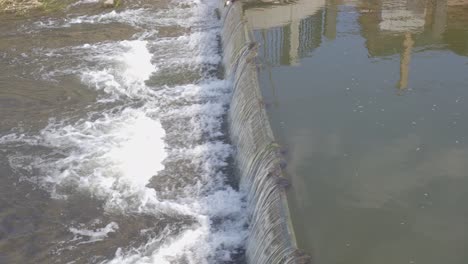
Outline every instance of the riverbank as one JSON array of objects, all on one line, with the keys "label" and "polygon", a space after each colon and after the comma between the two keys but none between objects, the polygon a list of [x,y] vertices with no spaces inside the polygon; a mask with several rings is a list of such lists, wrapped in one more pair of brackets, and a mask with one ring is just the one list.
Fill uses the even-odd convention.
[{"label": "riverbank", "polygon": [[11,0],[0,0],[0,13],[21,13],[28,12],[28,11],[41,8],[43,6],[44,2],[40,2],[39,0],[27,0],[23,1]]}]

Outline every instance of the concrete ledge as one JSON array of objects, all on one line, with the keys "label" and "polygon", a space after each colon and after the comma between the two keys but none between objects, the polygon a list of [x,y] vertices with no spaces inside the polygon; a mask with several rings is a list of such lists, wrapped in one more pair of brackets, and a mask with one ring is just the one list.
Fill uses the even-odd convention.
[{"label": "concrete ledge", "polygon": [[225,7],[224,1],[220,1],[219,13],[223,24],[222,37],[226,77],[232,80],[234,85],[228,120],[231,139],[236,149],[235,159],[239,174],[241,187],[247,194],[250,223],[250,230],[246,248],[246,258],[248,263],[261,264],[310,263],[311,258],[300,251],[297,246],[290,216],[286,192],[288,182],[284,175],[281,163],[280,149],[274,138],[266,111],[262,103],[263,99],[259,84],[256,59],[257,53],[257,44],[253,42],[251,28],[243,10],[242,4],[239,0]]}]

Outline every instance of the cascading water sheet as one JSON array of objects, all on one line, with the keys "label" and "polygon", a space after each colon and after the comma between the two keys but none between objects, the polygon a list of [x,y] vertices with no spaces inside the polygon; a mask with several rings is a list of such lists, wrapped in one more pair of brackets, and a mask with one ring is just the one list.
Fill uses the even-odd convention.
[{"label": "cascading water sheet", "polygon": [[[247,232],[246,205],[244,196],[233,183],[231,155],[233,151],[225,131],[225,118],[231,95],[231,83],[219,77],[221,60],[219,42],[220,22],[213,13],[218,1],[177,0],[166,3],[143,1],[127,3],[119,10],[99,10],[97,1],[77,1],[68,6],[67,16],[19,21],[15,33],[32,37],[35,46],[29,46],[0,50],[7,65],[0,64],[15,73],[6,80],[14,82],[21,78],[29,78],[33,87],[35,82],[67,92],[67,96],[59,97],[68,104],[55,104],[40,115],[35,108],[24,108],[21,122],[1,130],[0,138],[2,171],[8,175],[2,184],[10,187],[3,193],[20,201],[15,204],[9,203],[0,215],[4,222],[16,217],[17,221],[4,234],[5,240],[0,245],[0,260],[9,263],[231,263],[241,260]],[[22,222],[32,224],[19,239],[15,231]],[[6,251],[13,247],[20,249],[14,252]],[[116,33],[107,38],[106,31]],[[21,214],[17,213],[20,207],[26,211]],[[44,93],[54,93],[46,88]],[[19,100],[27,97],[26,92]]]}]

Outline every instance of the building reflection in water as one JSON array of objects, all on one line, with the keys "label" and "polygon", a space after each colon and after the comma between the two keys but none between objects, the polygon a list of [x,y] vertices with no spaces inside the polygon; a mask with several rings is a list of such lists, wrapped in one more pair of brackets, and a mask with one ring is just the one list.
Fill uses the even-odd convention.
[{"label": "building reflection in water", "polygon": [[[384,57],[400,53],[400,77],[397,86],[400,90],[408,87],[411,56],[413,50],[420,48],[427,50],[449,49],[460,55],[468,56],[468,37],[466,29],[468,25],[466,17],[468,1],[464,0],[383,0],[381,1],[360,1],[357,8],[360,13],[359,21],[362,36],[366,39],[366,47],[371,57]],[[458,32],[455,38],[451,37],[453,31]]]},{"label": "building reflection in water", "polygon": [[331,0],[297,0],[287,4],[265,4],[260,2],[246,5],[245,14],[247,20],[256,40],[262,45],[258,53],[266,66],[296,65],[322,44],[322,36],[329,40],[334,40],[337,36],[337,22],[339,14],[339,9],[343,4],[354,6],[358,12],[358,22],[360,26],[360,33],[363,38],[370,57],[384,57],[400,54],[400,77],[396,87],[402,90],[408,87],[410,73],[411,53],[420,48],[429,49],[448,49],[460,55],[468,56],[468,7],[468,0],[363,0],[359,1]]},{"label": "building reflection in water", "polygon": [[[467,214],[458,203],[465,199],[467,146],[465,142],[467,129],[466,118],[466,77],[463,72],[468,54],[468,0],[404,0],[329,0],[311,4],[300,0],[296,4],[271,6],[278,15],[266,6],[256,6],[245,10],[256,39],[259,43],[260,72],[266,104],[273,103],[279,106],[268,108],[273,129],[279,142],[286,147],[287,174],[292,184],[290,196],[292,215],[299,245],[319,263],[354,263],[358,264],[379,263],[468,263],[466,247],[468,240],[466,225]],[[435,196],[436,205],[423,208],[427,195]],[[401,97],[392,96],[395,84],[399,94],[413,95]]]},{"label": "building reflection in water", "polygon": [[266,6],[262,5],[254,5],[245,10],[245,16],[254,35],[256,40],[261,42],[260,57],[268,64],[272,66],[283,65],[294,65],[298,63],[300,58],[308,55],[311,51],[320,46],[322,40],[323,8],[325,4],[325,0],[318,0],[314,1],[306,0],[299,0],[291,4],[283,4]]}]

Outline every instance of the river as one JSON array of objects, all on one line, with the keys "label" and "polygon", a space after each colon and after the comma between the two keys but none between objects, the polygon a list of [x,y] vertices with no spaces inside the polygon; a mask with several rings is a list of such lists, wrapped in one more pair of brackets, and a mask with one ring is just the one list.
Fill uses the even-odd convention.
[{"label": "river", "polygon": [[231,94],[231,82],[223,79],[220,44],[220,22],[214,12],[219,1],[176,0],[172,1],[124,1],[117,9],[103,9],[97,0],[70,1],[64,10],[34,11],[26,15],[0,14],[0,263],[242,263],[247,227],[245,194],[239,192],[232,168],[232,147],[226,133],[226,114]]},{"label": "river", "polygon": [[259,47],[259,76],[264,95],[264,102],[276,137],[284,155],[286,170],[291,183],[288,195],[298,245],[319,264],[392,264],[396,263],[453,264],[468,263],[468,211],[465,204],[468,198],[468,1],[390,1],[384,0],[360,1],[299,1],[286,5],[250,4],[244,13]]}]

